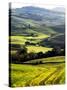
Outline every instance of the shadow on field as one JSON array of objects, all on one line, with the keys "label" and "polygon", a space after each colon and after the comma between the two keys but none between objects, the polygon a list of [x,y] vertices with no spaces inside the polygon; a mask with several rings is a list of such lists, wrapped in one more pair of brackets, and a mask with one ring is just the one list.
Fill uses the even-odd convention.
[{"label": "shadow on field", "polygon": [[29,63],[24,63],[22,64],[30,65],[34,65],[45,64],[54,64],[65,63],[65,61],[61,61],[63,62],[41,62]]}]

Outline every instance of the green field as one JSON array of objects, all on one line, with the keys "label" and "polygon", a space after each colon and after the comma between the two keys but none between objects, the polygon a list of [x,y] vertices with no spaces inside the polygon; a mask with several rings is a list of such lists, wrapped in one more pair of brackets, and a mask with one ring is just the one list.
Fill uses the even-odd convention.
[{"label": "green field", "polygon": [[[41,52],[46,53],[44,52],[50,51],[53,49],[51,48],[39,46],[30,45],[29,47],[29,44],[26,48],[28,49],[28,53],[32,52],[35,53]],[[12,55],[16,54],[17,50],[11,50],[11,55]]]},{"label": "green field", "polygon": [[[49,37],[47,34],[38,33],[38,36],[37,37],[27,36],[22,36],[24,35],[20,36],[10,36],[11,42],[9,43],[13,44],[17,44],[22,46],[21,47],[26,44],[24,43],[27,41],[32,43],[36,43],[35,44],[40,42],[41,40],[46,38]],[[28,52],[35,52],[33,53],[41,52],[45,52],[49,50],[49,51],[53,49],[52,48],[40,46],[38,45],[39,46],[33,45],[28,45],[26,46],[28,50]],[[12,54],[16,52],[16,50],[11,50],[11,52]]]},{"label": "green field", "polygon": [[[65,82],[65,66],[64,59],[65,61],[64,57],[60,56],[56,57],[47,58],[39,59],[30,61],[25,64],[11,64],[11,85],[12,87],[16,87],[31,86],[46,85],[60,84],[64,84]],[[37,61],[39,61],[39,60],[43,61],[42,64],[34,65],[31,64]]]},{"label": "green field", "polygon": [[42,52],[46,52],[52,50],[52,48],[45,47],[39,46],[34,46],[30,45],[32,46],[27,46],[28,52],[35,52],[33,53]]},{"label": "green field", "polygon": [[[23,44],[27,41],[34,42],[32,43],[36,43],[40,41],[42,40],[40,39],[44,39],[49,37],[49,35],[40,33],[36,34],[39,35],[34,37],[30,36],[23,36],[25,35],[19,36],[10,36],[11,42],[11,44]],[[28,32],[28,31],[27,30],[27,32]]]},{"label": "green field", "polygon": [[10,79],[9,86],[12,87],[19,87],[34,86],[51,85],[59,84],[64,84],[65,82],[65,33],[65,20],[64,22],[65,13],[54,12],[50,10],[44,8],[38,7],[29,6],[25,6],[25,7],[13,9],[12,7],[10,11],[9,9],[9,19],[11,18],[11,20],[8,20],[11,22],[11,31],[10,29],[11,34],[9,37],[9,45],[10,49],[9,50],[10,54],[9,58],[10,62],[9,63],[11,64],[9,68],[10,68],[9,75],[9,81]]}]

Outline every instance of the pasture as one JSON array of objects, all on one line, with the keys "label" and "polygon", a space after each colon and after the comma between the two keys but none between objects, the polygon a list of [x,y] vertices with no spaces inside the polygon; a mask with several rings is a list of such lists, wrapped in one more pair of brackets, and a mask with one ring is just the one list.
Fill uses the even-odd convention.
[{"label": "pasture", "polygon": [[[40,33],[38,33],[38,36],[33,38],[32,36],[22,36],[24,35],[20,36],[10,36],[9,40],[10,38],[11,40],[11,42],[9,43],[14,44],[22,46],[21,47],[26,44],[24,43],[27,42],[28,42],[36,44],[38,43],[43,39],[49,37],[48,35]],[[53,49],[51,48],[41,46],[37,45],[39,46],[35,45],[28,45],[26,46],[28,50],[28,52],[35,52],[33,53],[41,52],[45,52],[49,50],[49,51]],[[11,54],[16,53],[17,50],[15,49],[16,50],[11,50]]]},{"label": "pasture", "polygon": [[52,50],[52,48],[45,47],[39,46],[34,46],[30,45],[32,46],[27,46],[28,52],[35,52],[33,53],[42,52],[46,52]]},{"label": "pasture", "polygon": [[40,39],[48,38],[49,36],[50,35],[39,33],[38,32],[37,36],[34,37],[30,36],[26,36],[22,35],[18,36],[10,36],[9,39],[11,39],[11,44],[25,44],[26,41],[29,41],[34,43],[38,43],[38,42],[42,40]]}]

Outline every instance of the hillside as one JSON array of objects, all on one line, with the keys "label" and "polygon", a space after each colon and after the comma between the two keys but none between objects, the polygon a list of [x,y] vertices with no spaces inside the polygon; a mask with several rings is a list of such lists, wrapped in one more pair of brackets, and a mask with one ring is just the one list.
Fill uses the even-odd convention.
[{"label": "hillside", "polygon": [[[25,41],[30,41],[33,40],[32,38],[34,38],[34,40],[33,42],[36,42],[36,38],[37,39],[37,43],[40,43],[40,45],[54,47],[54,45],[56,46],[60,45],[62,49],[64,46],[65,39],[64,41],[65,34],[63,33],[65,33],[65,29],[64,16],[66,14],[62,13],[56,12],[56,9],[55,12],[52,10],[48,10],[43,8],[28,6],[26,7],[19,8],[13,9],[12,8],[11,19],[11,35],[14,36],[18,36],[27,37],[27,40],[25,38]],[[28,40],[28,37],[32,37],[30,38]],[[48,36],[46,39],[45,36]],[[43,35],[43,39],[42,37]]]},{"label": "hillside", "polygon": [[[64,57],[54,57],[50,58],[42,59],[43,63],[42,61],[42,64],[34,65],[35,62],[37,62],[37,60],[34,60],[27,62],[29,64],[21,64],[23,65],[19,64],[11,64],[11,68],[12,70],[11,75],[12,77],[11,78],[12,82],[11,87],[18,87],[33,86],[48,85],[63,84],[65,83],[65,71],[64,67],[65,69],[64,61]],[[48,63],[45,63],[46,62]]]},{"label": "hillside", "polygon": [[[36,33],[41,32],[39,33],[49,34],[56,33],[53,29],[47,26],[44,25],[46,24],[41,24],[41,22],[35,21],[30,19],[26,19],[19,17],[18,17],[14,15],[15,16],[11,16],[11,21],[12,19],[11,26],[11,31],[12,35],[18,35],[16,34],[20,35],[21,33],[21,35],[26,34],[30,34],[31,31],[36,34]],[[29,33],[28,31],[29,29]]]},{"label": "hillside", "polygon": [[64,21],[65,17],[64,19],[65,14],[59,13],[55,11],[55,12],[52,10],[50,10],[42,8],[29,6],[26,7],[18,8],[10,10],[12,11],[11,14],[11,22],[12,28],[11,26],[12,30],[11,30],[14,34],[16,31],[16,34],[18,29],[18,33],[22,33],[20,34],[25,33],[27,33],[26,30],[29,29],[29,28],[38,32],[41,32],[49,34],[58,32],[62,32],[63,31],[64,33],[64,23],[65,19]]},{"label": "hillside", "polygon": [[[11,34],[9,37],[9,45],[10,49],[9,50],[10,54],[9,59],[9,63],[11,64],[9,68],[9,73],[10,87],[19,87],[34,86],[47,85],[64,84],[65,82],[65,13],[63,12],[59,12],[56,7],[54,10],[49,10],[44,8],[29,6],[27,6],[25,7],[13,9],[11,11],[11,15],[8,16],[11,16],[11,30],[9,31]],[[10,15],[10,12],[9,13]]]},{"label": "hillside", "polygon": [[40,45],[45,46],[54,47],[54,46],[62,48],[66,47],[65,46],[65,35],[63,34],[57,34],[59,35],[55,35],[51,37],[48,37],[48,38],[41,41],[40,44]]},{"label": "hillside", "polygon": [[30,6],[26,6],[28,7],[17,8],[12,10],[12,15],[14,15],[27,19],[29,19],[37,21],[42,21],[42,23],[53,26],[54,25],[59,25],[64,23],[64,15],[61,13],[55,12],[54,13],[52,9],[52,11],[47,9],[36,7]]}]

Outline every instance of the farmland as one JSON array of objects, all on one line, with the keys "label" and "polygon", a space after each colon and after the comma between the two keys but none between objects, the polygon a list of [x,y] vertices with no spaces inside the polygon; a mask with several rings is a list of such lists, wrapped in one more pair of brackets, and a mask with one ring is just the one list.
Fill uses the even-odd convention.
[{"label": "farmland", "polygon": [[12,87],[19,87],[34,86],[51,85],[60,84],[64,84],[65,82],[65,21],[64,23],[65,18],[65,16],[64,18],[65,13],[60,13],[55,11],[55,12],[44,8],[29,6],[25,6],[25,7],[13,9],[9,10],[9,19],[11,18],[11,20],[9,20],[10,24],[11,28],[9,38],[9,45],[10,49],[9,49],[10,54],[9,59],[10,66],[9,73],[9,86]]},{"label": "farmland", "polygon": [[23,36],[25,35],[20,36],[16,35],[18,36],[10,36],[11,42],[13,44],[23,44],[27,41],[33,42],[36,43],[40,41],[42,39],[50,37],[48,36],[50,35],[39,33],[38,32],[38,36],[33,38],[32,36]]},{"label": "farmland", "polygon": [[41,52],[47,52],[48,50],[52,50],[52,48],[45,47],[39,46],[27,46],[28,50],[28,52],[37,52],[35,53],[43,51]]},{"label": "farmland", "polygon": [[[20,36],[10,36],[11,42],[9,43],[14,44],[16,44],[21,46],[21,48],[24,44],[25,46],[25,42],[30,42],[35,44],[39,43],[42,39],[50,37],[48,35],[40,33],[38,33],[38,36],[33,38],[32,36],[22,36],[24,35]],[[52,48],[40,46],[38,45],[39,46],[33,45],[28,45],[26,46],[28,50],[28,52],[37,52],[35,53],[40,52],[42,52],[40,51],[45,52],[49,50],[52,50]],[[12,49],[11,52],[17,51],[15,50],[13,51]],[[36,49],[37,49],[37,50],[36,51]]]},{"label": "farmland", "polygon": [[[12,87],[16,87],[31,86],[46,85],[62,84],[66,83],[65,82],[65,70],[64,57],[60,56],[61,57],[54,57],[43,59],[40,60],[44,62],[41,64],[36,65],[32,65],[33,61],[33,59],[30,63],[30,61],[25,64],[11,64],[11,85]],[[48,63],[45,63],[46,62]],[[29,63],[31,64],[28,64]]]}]

